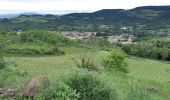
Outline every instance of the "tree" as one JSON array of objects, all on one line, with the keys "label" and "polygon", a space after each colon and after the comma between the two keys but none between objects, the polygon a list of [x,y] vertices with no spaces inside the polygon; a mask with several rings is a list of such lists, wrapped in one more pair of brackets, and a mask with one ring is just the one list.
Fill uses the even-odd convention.
[{"label": "tree", "polygon": [[105,58],[103,62],[104,62],[104,67],[106,67],[114,71],[128,72],[127,69],[127,63],[125,62],[125,58],[127,55],[120,49],[113,49],[110,54],[111,55],[109,55]]}]

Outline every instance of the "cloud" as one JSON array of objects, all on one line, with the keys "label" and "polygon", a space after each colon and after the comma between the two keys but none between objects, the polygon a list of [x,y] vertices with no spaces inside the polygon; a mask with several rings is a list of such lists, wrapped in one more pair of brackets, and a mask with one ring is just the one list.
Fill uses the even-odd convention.
[{"label": "cloud", "polygon": [[46,12],[64,11],[73,11],[78,12],[82,11],[83,12],[90,11],[94,11],[102,9],[120,9],[118,8],[128,9],[133,8],[139,6],[156,5],[170,5],[170,0],[0,0],[0,10],[17,11],[37,11],[41,12],[48,11]]}]

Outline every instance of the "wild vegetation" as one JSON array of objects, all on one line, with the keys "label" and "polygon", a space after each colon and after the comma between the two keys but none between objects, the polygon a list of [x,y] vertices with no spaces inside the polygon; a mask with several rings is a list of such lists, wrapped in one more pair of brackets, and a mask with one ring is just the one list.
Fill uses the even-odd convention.
[{"label": "wild vegetation", "polygon": [[[147,60],[139,58],[128,58],[124,51],[128,53],[125,46],[132,46],[130,45],[122,45],[122,50],[113,44],[109,44],[103,37],[103,39],[96,37],[84,41],[80,40],[71,40],[64,36],[56,32],[52,32],[40,30],[30,30],[18,34],[14,32],[8,32],[2,31],[0,36],[1,40],[1,51],[5,57],[2,56],[0,62],[0,87],[4,87],[13,88],[21,92],[28,80],[35,76],[43,75],[48,77],[51,83],[50,87],[44,90],[44,88],[40,88],[39,94],[34,97],[30,97],[28,99],[44,100],[59,99],[63,100],[67,99],[80,100],[95,100],[93,99],[101,100],[105,99],[110,100],[124,100],[128,98],[131,100],[156,100],[162,99],[169,100],[169,77],[168,79],[169,71],[169,64]],[[169,48],[169,44],[168,40],[164,39],[164,40],[155,39],[153,40],[149,40],[148,45],[152,45],[152,47],[163,48]],[[23,96],[14,97],[20,100],[26,99],[27,100],[28,98]],[[130,52],[137,53],[132,51]],[[11,56],[15,55],[16,57]],[[128,48],[132,49],[131,47]],[[145,52],[141,53],[144,54]]]},{"label": "wild vegetation", "polygon": [[3,31],[0,33],[1,43],[1,51],[3,51],[3,53],[15,55],[60,55],[64,54],[64,51],[60,50],[59,47],[64,46],[78,46],[79,44],[78,42],[71,40],[64,36],[56,32],[52,32],[40,30],[30,30],[28,31],[21,33],[23,34],[18,34],[14,32],[14,33]]},{"label": "wild vegetation", "polygon": [[[46,15],[35,15],[29,16],[23,15],[16,18],[8,19],[0,19],[0,27],[4,30],[0,30],[0,100],[8,99],[25,100],[170,100],[170,78],[169,80],[170,73],[170,41],[168,35],[170,31],[167,23],[169,23],[169,6],[164,7],[141,7],[125,11],[120,9],[116,10],[104,10],[86,14],[70,14],[62,16]],[[85,40],[73,40],[55,31],[70,31],[74,30],[83,31],[93,31],[97,32],[97,35]],[[115,34],[124,34],[122,33],[132,34],[138,37],[132,44],[124,44],[120,43],[112,44],[107,41],[107,36]],[[48,88],[36,80],[31,84],[34,89],[29,90],[38,91],[35,95],[24,95],[24,90],[28,83],[36,76],[41,77],[43,76],[47,78],[49,82]],[[16,91],[15,95],[10,95],[4,96],[2,91],[4,88],[17,90]],[[156,25],[153,21],[158,20]],[[148,13],[149,13],[151,17],[147,17]],[[126,29],[120,29],[125,26]],[[40,85],[41,87],[37,88],[35,87]],[[158,16],[151,16],[156,14]],[[111,23],[115,22],[114,25]]]},{"label": "wild vegetation", "polygon": [[156,59],[161,60],[170,61],[170,41],[165,38],[161,38],[163,39],[156,39],[143,42],[139,42],[135,44],[123,45],[122,44],[122,48],[127,54],[141,57]]},{"label": "wild vegetation", "polygon": [[127,67],[126,69],[127,65],[127,64],[124,60],[126,56],[126,54],[120,49],[114,49],[110,52],[112,53],[106,58],[105,58],[103,62],[105,67],[107,67],[112,70],[114,71],[118,71],[127,72]]},{"label": "wild vegetation", "polygon": [[[74,49],[73,53],[62,55],[64,56],[30,57],[12,57],[6,58],[6,61],[11,62],[15,62],[16,66],[13,64],[9,67],[11,71],[4,71],[3,75],[1,73],[1,77],[7,75],[5,76],[9,76],[3,79],[6,81],[0,81],[4,83],[3,87],[8,87],[16,89],[22,92],[22,89],[28,81],[34,76],[38,76],[40,75],[47,76],[51,82],[51,86],[50,86],[49,90],[44,90],[46,91],[41,93],[35,98],[43,98],[47,96],[54,98],[75,98],[79,99],[83,96],[79,96],[83,93],[85,97],[85,94],[90,92],[93,85],[96,86],[93,82],[96,82],[96,77],[99,82],[99,84],[104,82],[105,86],[106,86],[104,90],[100,87],[103,91],[106,89],[112,89],[111,97],[117,100],[126,100],[127,96],[131,100],[143,100],[141,99],[150,100],[157,100],[161,99],[168,100],[169,96],[169,89],[170,89],[168,81],[169,81],[169,64],[167,63],[139,58],[126,58],[125,60],[128,65],[128,69],[129,73],[116,72],[105,69],[101,69],[100,73],[92,71],[87,71],[81,68],[76,67],[76,65],[72,59],[74,56],[77,60],[81,58],[77,52],[81,50]],[[110,53],[101,51],[99,52],[94,52],[96,56],[96,60],[102,65],[102,60]],[[88,83],[91,88],[86,88]],[[81,86],[80,91],[79,89],[77,86]],[[93,97],[96,94],[96,93],[91,96]],[[81,79],[83,81],[77,81]],[[89,77],[92,75],[93,78]],[[95,91],[98,88],[96,87]],[[15,83],[13,82],[15,79]],[[75,85],[80,84],[82,85]],[[91,94],[86,94],[89,95]]]}]

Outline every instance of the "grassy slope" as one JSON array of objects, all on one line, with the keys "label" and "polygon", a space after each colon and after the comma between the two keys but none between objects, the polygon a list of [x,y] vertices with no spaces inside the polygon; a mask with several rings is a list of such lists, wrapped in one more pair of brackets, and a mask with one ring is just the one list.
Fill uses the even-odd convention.
[{"label": "grassy slope", "polygon": [[170,77],[169,79],[170,74],[169,69],[170,71],[170,64],[169,64],[165,62],[156,61],[150,60],[140,59],[140,58],[138,59],[132,58],[127,60],[129,65],[130,72],[129,75],[134,76],[136,78],[140,79],[151,80],[163,83],[165,82],[165,83],[170,81]]},{"label": "grassy slope", "polygon": [[[168,94],[170,93],[170,77],[169,79],[170,73],[170,64],[163,62],[148,60],[137,58],[127,58],[126,62],[127,60],[129,67],[129,72],[127,75],[123,73],[111,72],[103,69],[103,73],[99,76],[102,77],[107,77],[113,86],[115,83],[117,87],[122,89],[127,88],[132,80],[135,80],[136,83],[139,84],[145,88],[154,88],[159,91],[158,94],[164,99],[170,98]],[[50,81],[52,81],[59,77],[61,75],[65,74],[79,70],[83,71],[75,67],[76,66],[72,60],[70,59],[74,57],[78,59],[79,55],[78,53],[86,50],[80,49],[72,48],[70,52],[68,48],[63,48],[61,49],[68,50],[67,54],[62,56],[57,56],[37,57],[14,57],[6,58],[6,60],[15,62],[17,66],[13,68],[16,70],[20,73],[15,79],[10,79],[6,84],[6,86],[15,88],[19,90],[23,88],[25,83],[33,76],[35,76],[40,75],[49,77]],[[102,52],[97,52],[96,55],[97,53],[98,60],[100,60],[108,53]]]}]

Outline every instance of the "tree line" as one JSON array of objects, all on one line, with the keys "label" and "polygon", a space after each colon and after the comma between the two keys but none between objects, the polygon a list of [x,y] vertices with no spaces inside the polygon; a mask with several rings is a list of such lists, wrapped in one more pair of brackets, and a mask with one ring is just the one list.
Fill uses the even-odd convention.
[{"label": "tree line", "polygon": [[140,42],[135,44],[121,45],[122,48],[127,54],[141,57],[150,58],[161,60],[170,61],[170,41],[165,39],[155,39],[157,40],[153,40],[145,42]]}]

